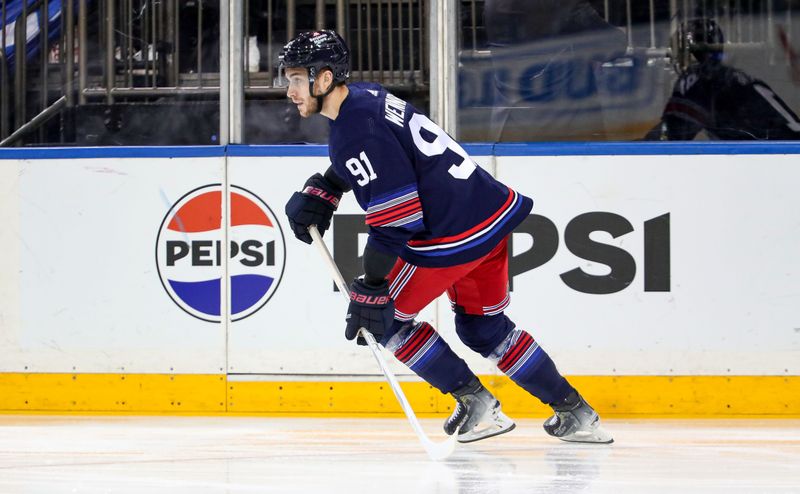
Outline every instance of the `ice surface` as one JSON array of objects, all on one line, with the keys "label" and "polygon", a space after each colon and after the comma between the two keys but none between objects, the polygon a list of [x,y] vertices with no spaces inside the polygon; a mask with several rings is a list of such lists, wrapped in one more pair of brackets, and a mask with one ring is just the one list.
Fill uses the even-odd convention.
[{"label": "ice surface", "polygon": [[[404,418],[339,419],[335,418],[80,416],[2,415],[0,419],[0,493],[271,493],[481,493],[759,493],[800,493],[800,419],[603,420],[616,441],[612,446],[568,444],[549,437],[541,430],[541,419],[519,419],[515,432],[470,444],[461,444],[446,462],[430,461]],[[441,419],[422,419],[424,429],[436,440],[442,440]]]}]

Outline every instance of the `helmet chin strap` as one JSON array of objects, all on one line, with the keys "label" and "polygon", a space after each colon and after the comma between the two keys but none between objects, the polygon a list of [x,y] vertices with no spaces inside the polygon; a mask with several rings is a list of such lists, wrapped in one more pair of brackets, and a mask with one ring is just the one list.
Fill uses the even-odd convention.
[{"label": "helmet chin strap", "polygon": [[314,113],[320,113],[323,107],[324,98],[332,92],[336,86],[336,85],[333,81],[327,91],[326,90],[323,94],[317,95],[314,94],[314,83],[316,78],[311,69],[309,69],[309,91],[310,95],[316,99],[318,105]]},{"label": "helmet chin strap", "polygon": [[315,98],[318,104],[317,109],[316,107],[315,113],[320,113],[323,106],[324,98],[332,92],[335,88],[335,84],[331,84],[330,88],[327,91],[320,95],[315,95],[311,91],[311,96]]}]

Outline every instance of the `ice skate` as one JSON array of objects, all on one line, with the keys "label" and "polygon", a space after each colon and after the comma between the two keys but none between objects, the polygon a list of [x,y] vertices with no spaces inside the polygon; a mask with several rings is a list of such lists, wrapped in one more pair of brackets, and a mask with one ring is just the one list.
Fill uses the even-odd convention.
[{"label": "ice skate", "polygon": [[543,427],[548,434],[568,442],[596,443],[607,444],[613,443],[613,437],[599,425],[599,416],[594,410],[576,391],[567,398],[564,403],[553,406],[555,414],[544,422]]},{"label": "ice skate", "polygon": [[452,393],[456,400],[456,408],[444,424],[444,429],[447,434],[451,435],[458,431],[457,442],[468,443],[491,437],[508,432],[514,429],[515,423],[501,411],[500,402],[476,379]]}]

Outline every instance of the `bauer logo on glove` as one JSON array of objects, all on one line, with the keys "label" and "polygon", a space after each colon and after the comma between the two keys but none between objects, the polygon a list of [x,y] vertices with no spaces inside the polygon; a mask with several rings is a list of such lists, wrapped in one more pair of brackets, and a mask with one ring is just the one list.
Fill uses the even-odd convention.
[{"label": "bauer logo on glove", "polygon": [[310,196],[314,196],[319,198],[329,203],[334,209],[338,208],[340,197],[321,188],[308,185],[310,186],[306,186],[302,193]]},{"label": "bauer logo on glove", "polygon": [[383,336],[393,324],[395,310],[393,300],[388,296],[389,288],[388,282],[385,281],[379,285],[369,285],[362,279],[355,279],[350,287],[350,302],[346,319],[347,324],[345,334],[348,340],[354,339],[357,335],[359,329],[363,328],[372,333],[376,340],[380,342]]},{"label": "bauer logo on glove", "polygon": [[351,301],[366,305],[386,305],[390,300],[388,296],[382,296],[378,297],[371,295],[359,294],[351,291],[350,297]]},{"label": "bauer logo on glove", "polygon": [[318,173],[308,179],[303,188],[303,192],[295,192],[290,198],[286,205],[285,210],[292,230],[296,238],[311,245],[312,239],[308,232],[308,226],[316,225],[321,235],[328,229],[334,212],[337,208],[343,192],[341,188],[322,175]]}]

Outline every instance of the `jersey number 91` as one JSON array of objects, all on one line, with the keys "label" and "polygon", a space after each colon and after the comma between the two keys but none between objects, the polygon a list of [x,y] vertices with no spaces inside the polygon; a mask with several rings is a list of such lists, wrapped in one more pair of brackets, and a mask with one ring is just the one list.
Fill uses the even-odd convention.
[{"label": "jersey number 91", "polygon": [[[414,143],[421,153],[429,157],[442,155],[448,148],[462,158],[460,164],[452,163],[447,172],[456,179],[467,180],[476,169],[476,165],[463,148],[438,126],[422,114],[415,113],[410,120],[409,124]],[[366,154],[363,150],[357,158],[350,158],[345,164],[353,176],[357,178],[357,184],[362,187],[379,178]],[[421,134],[421,128],[436,136],[432,143],[425,140]]]}]

